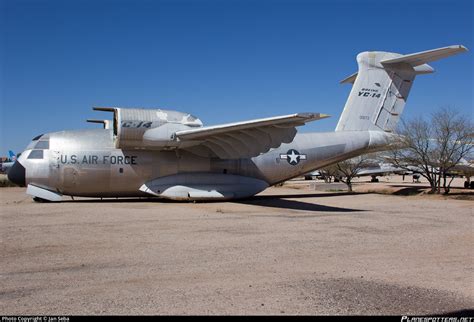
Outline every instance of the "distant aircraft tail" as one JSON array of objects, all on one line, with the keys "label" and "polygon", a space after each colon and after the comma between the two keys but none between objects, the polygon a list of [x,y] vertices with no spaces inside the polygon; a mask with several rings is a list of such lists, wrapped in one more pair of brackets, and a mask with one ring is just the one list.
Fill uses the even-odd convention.
[{"label": "distant aircraft tail", "polygon": [[336,131],[362,131],[369,130],[390,132],[394,131],[402,113],[410,90],[416,75],[435,72],[433,68],[426,63],[450,56],[468,50],[463,45],[456,45],[407,55],[385,52],[362,52],[357,56],[358,72],[341,81],[341,83],[353,83],[352,89],[336,128]]},{"label": "distant aircraft tail", "polygon": [[15,161],[16,160],[16,156],[14,152],[10,150],[8,151],[9,155],[9,158],[11,161]]}]

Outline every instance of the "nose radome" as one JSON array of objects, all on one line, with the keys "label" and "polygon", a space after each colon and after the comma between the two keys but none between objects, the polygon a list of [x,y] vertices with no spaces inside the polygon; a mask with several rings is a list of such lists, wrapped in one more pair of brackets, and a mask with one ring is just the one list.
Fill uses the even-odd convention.
[{"label": "nose radome", "polygon": [[21,186],[25,186],[26,185],[25,178],[25,169],[17,160],[13,165],[11,169],[9,170],[8,175],[7,174],[9,180],[14,183]]}]

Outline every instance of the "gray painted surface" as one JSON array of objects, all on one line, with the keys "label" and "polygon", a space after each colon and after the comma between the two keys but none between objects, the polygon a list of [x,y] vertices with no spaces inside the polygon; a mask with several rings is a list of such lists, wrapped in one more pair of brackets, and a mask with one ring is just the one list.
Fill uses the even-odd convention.
[{"label": "gray painted surface", "polygon": [[58,200],[58,195],[101,197],[156,196],[173,199],[223,199],[242,198],[254,195],[269,186],[343,160],[367,153],[386,149],[394,139],[392,132],[402,112],[415,75],[432,71],[426,62],[467,50],[461,46],[454,46],[410,55],[380,52],[365,52],[358,55],[359,72],[343,81],[354,84],[335,132],[297,134],[297,127],[328,116],[320,113],[302,113],[208,127],[204,127],[199,119],[187,113],[155,109],[94,108],[114,113],[112,128],[57,132],[44,135],[30,144],[17,160],[27,171],[21,175],[29,186],[28,193],[34,196],[54,201]]}]

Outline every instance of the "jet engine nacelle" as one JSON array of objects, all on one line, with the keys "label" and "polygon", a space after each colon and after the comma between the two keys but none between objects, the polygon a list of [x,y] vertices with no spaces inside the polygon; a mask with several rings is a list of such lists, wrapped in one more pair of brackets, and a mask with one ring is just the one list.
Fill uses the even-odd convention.
[{"label": "jet engine nacelle", "polygon": [[93,110],[110,111],[114,112],[113,128],[115,139],[116,147],[123,149],[139,148],[158,149],[177,148],[180,144],[173,135],[178,131],[187,130],[204,126],[202,122],[197,118],[190,114],[176,111],[156,109],[122,108],[114,107],[110,108],[96,107]]}]

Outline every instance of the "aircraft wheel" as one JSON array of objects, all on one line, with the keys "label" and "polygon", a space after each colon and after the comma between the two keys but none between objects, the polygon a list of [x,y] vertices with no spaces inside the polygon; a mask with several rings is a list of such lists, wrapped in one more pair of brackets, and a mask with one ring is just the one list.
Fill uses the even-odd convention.
[{"label": "aircraft wheel", "polygon": [[51,202],[47,200],[42,198],[36,197],[35,197],[32,199],[36,202],[40,203],[44,203]]},{"label": "aircraft wheel", "polygon": [[464,183],[464,188],[467,188],[465,189],[469,188],[469,183],[470,182],[466,181]]},{"label": "aircraft wheel", "polygon": [[470,184],[470,189],[474,189],[474,181],[471,181]]},{"label": "aircraft wheel", "polygon": [[304,179],[307,180],[312,180],[312,176],[304,176]]}]

